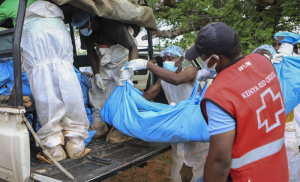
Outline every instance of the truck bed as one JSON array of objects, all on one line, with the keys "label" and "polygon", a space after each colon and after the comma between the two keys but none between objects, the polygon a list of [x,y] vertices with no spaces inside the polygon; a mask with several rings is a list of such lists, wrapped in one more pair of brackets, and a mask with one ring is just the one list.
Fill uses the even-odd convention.
[{"label": "truck bed", "polygon": [[[147,142],[137,139],[132,139],[126,142],[118,144],[114,144],[105,142],[105,138],[101,138],[97,139],[93,139],[87,147],[88,148],[92,149],[87,155],[80,159],[72,159],[68,158],[60,163],[65,168],[76,178],[78,182],[93,181],[102,181],[106,180],[131,168],[142,164],[146,161],[154,157],[171,149],[170,144],[158,143],[151,143]],[[51,165],[43,162],[36,159],[37,152],[33,151],[31,153],[31,172],[33,177],[36,173],[37,174],[50,177],[50,178],[65,182],[72,181],[54,165]],[[110,164],[104,164],[97,161],[98,158],[107,159]],[[88,159],[88,156],[94,157],[96,160],[92,160]]]}]

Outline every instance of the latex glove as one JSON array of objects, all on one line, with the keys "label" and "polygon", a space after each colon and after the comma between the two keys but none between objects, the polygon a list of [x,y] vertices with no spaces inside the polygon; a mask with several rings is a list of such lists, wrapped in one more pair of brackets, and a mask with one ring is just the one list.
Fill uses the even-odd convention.
[{"label": "latex glove", "polygon": [[176,103],[174,102],[172,102],[168,105],[175,106],[176,106]]},{"label": "latex glove", "polygon": [[277,64],[281,62],[283,60],[282,57],[285,56],[292,56],[293,52],[293,45],[288,43],[282,43],[279,49],[278,48],[278,53],[276,53],[273,57],[271,61],[273,63],[277,63]]},{"label": "latex glove", "polygon": [[136,59],[129,61],[129,62],[127,66],[127,68],[133,71],[146,69],[147,67],[147,62],[149,61],[142,59]]},{"label": "latex glove", "polygon": [[127,81],[132,85],[133,85],[132,81],[134,73],[132,70],[123,70],[122,68],[121,74],[119,80],[119,85],[122,86],[123,86],[123,81]]},{"label": "latex glove", "polygon": [[103,82],[100,74],[95,74],[95,76],[96,86],[101,90],[105,91],[107,89],[103,84]]},{"label": "latex glove", "polygon": [[283,56],[287,56],[281,53],[277,54],[277,53],[272,57],[271,62],[274,64],[275,63],[279,64],[283,59],[282,58]]},{"label": "latex glove", "polygon": [[200,69],[202,70],[198,70],[197,75],[197,77],[196,78],[200,81],[204,81],[208,79],[208,78],[212,78],[214,75],[212,73],[205,69]]}]

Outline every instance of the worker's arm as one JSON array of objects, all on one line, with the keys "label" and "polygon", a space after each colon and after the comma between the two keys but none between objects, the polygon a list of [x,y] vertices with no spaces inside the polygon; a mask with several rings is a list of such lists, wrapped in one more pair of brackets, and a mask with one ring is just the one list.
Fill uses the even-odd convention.
[{"label": "worker's arm", "polygon": [[163,80],[174,85],[178,85],[189,82],[195,79],[197,74],[197,69],[191,66],[188,67],[183,71],[179,73],[175,73],[171,71],[164,69],[148,61],[147,64],[147,69],[154,73],[156,75]]},{"label": "worker's arm", "polygon": [[138,50],[136,44],[135,45],[134,41],[129,49],[129,62],[131,60],[139,58],[138,57]]},{"label": "worker's arm", "polygon": [[17,19],[18,7],[18,3],[15,2],[17,1],[13,1],[5,0],[6,1],[2,1],[2,3],[0,7],[0,25],[2,25],[5,21],[9,19],[13,19],[14,20],[13,22],[15,27],[16,17]]},{"label": "worker's arm", "polygon": [[95,49],[95,46],[93,38],[90,36],[84,36],[80,33],[79,32],[81,44],[81,49],[83,50],[87,50],[87,54],[91,64],[93,72],[94,75],[99,74],[99,61],[97,53]]},{"label": "worker's arm", "polygon": [[204,171],[204,178],[203,182],[225,182],[229,174],[230,167],[231,163],[231,155],[233,143],[235,136],[236,130],[235,132],[235,129],[227,132],[215,135],[210,136],[210,145],[209,152],[205,166]]},{"label": "worker's arm", "polygon": [[[7,18],[5,13],[4,10],[5,12],[4,6],[0,6],[0,25],[1,25],[9,18]],[[4,1],[3,4],[6,2],[8,1]]]},{"label": "worker's arm", "polygon": [[162,90],[161,85],[161,79],[158,79],[156,83],[142,95],[145,99],[150,101],[154,99]]},{"label": "worker's arm", "polygon": [[235,132],[236,124],[235,120],[226,112],[221,109],[215,104],[209,101],[206,101],[206,108],[208,119],[208,131],[210,135],[210,145],[208,157],[205,165],[204,172],[204,182],[225,182],[228,176],[230,168],[231,162],[231,156],[232,148],[235,136]]},{"label": "worker's arm", "polygon": [[94,75],[97,74],[99,74],[99,62],[97,54],[95,49],[93,48],[91,48],[87,50],[87,54],[89,59],[91,63],[92,68]]},{"label": "worker's arm", "polygon": [[129,56],[128,54],[129,60],[129,61],[138,58],[138,49],[136,44],[135,43],[134,39],[130,34],[126,25],[122,23],[118,22],[115,22],[118,24],[118,28],[114,27],[115,26],[108,27],[112,29],[112,32],[114,32],[115,30],[116,29],[116,32],[115,34],[110,35],[112,39],[114,39],[117,44],[121,45],[129,50]]}]

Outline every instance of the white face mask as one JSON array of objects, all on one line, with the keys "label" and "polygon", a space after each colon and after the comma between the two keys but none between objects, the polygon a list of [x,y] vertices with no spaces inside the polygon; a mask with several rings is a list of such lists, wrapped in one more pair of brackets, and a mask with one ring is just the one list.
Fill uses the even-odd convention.
[{"label": "white face mask", "polygon": [[92,29],[89,30],[90,27],[92,23],[91,24],[89,19],[89,27],[88,28],[80,29],[80,32],[83,36],[87,36],[91,35],[93,31],[92,30]]},{"label": "white face mask", "polygon": [[219,60],[219,57],[216,55],[214,54],[212,55],[207,59],[204,61],[202,61],[204,66],[205,66],[207,70],[214,74],[217,74],[216,69],[215,69],[217,64],[219,63],[215,63],[213,66],[209,67],[208,68],[208,63],[212,57],[213,57]]}]

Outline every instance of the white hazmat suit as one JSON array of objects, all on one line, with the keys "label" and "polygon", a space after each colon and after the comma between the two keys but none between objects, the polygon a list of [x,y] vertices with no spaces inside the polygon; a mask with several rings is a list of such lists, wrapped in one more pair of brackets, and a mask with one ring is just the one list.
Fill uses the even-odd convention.
[{"label": "white hazmat suit", "polygon": [[[121,73],[121,68],[127,63],[129,50],[119,45],[114,45],[109,48],[100,48],[101,55],[99,59],[99,71],[102,78],[103,84],[107,89],[104,91],[96,86],[96,82],[93,76],[92,83],[92,87],[89,91],[89,96],[90,102],[93,107],[92,112],[94,122],[91,127],[92,129],[97,131],[97,135],[100,136],[106,135],[108,129],[106,123],[103,122],[100,115],[100,111],[106,101],[113,91],[118,85],[119,78]],[[119,135],[124,135],[123,138],[127,138],[125,135],[119,132]]]},{"label": "white hazmat suit", "polygon": [[34,97],[37,113],[41,127],[37,134],[46,148],[50,149],[50,152],[56,160],[63,160],[65,156],[64,152],[60,145],[64,145],[64,136],[68,139],[66,146],[67,151],[70,157],[75,158],[83,154],[84,146],[84,140],[89,136],[88,132],[89,124],[85,109],[81,88],[73,67],[73,49],[70,37],[63,21],[64,16],[62,11],[55,5],[46,1],[35,1],[26,11],[24,26],[21,44],[24,70],[26,71],[30,85],[31,90]]}]

